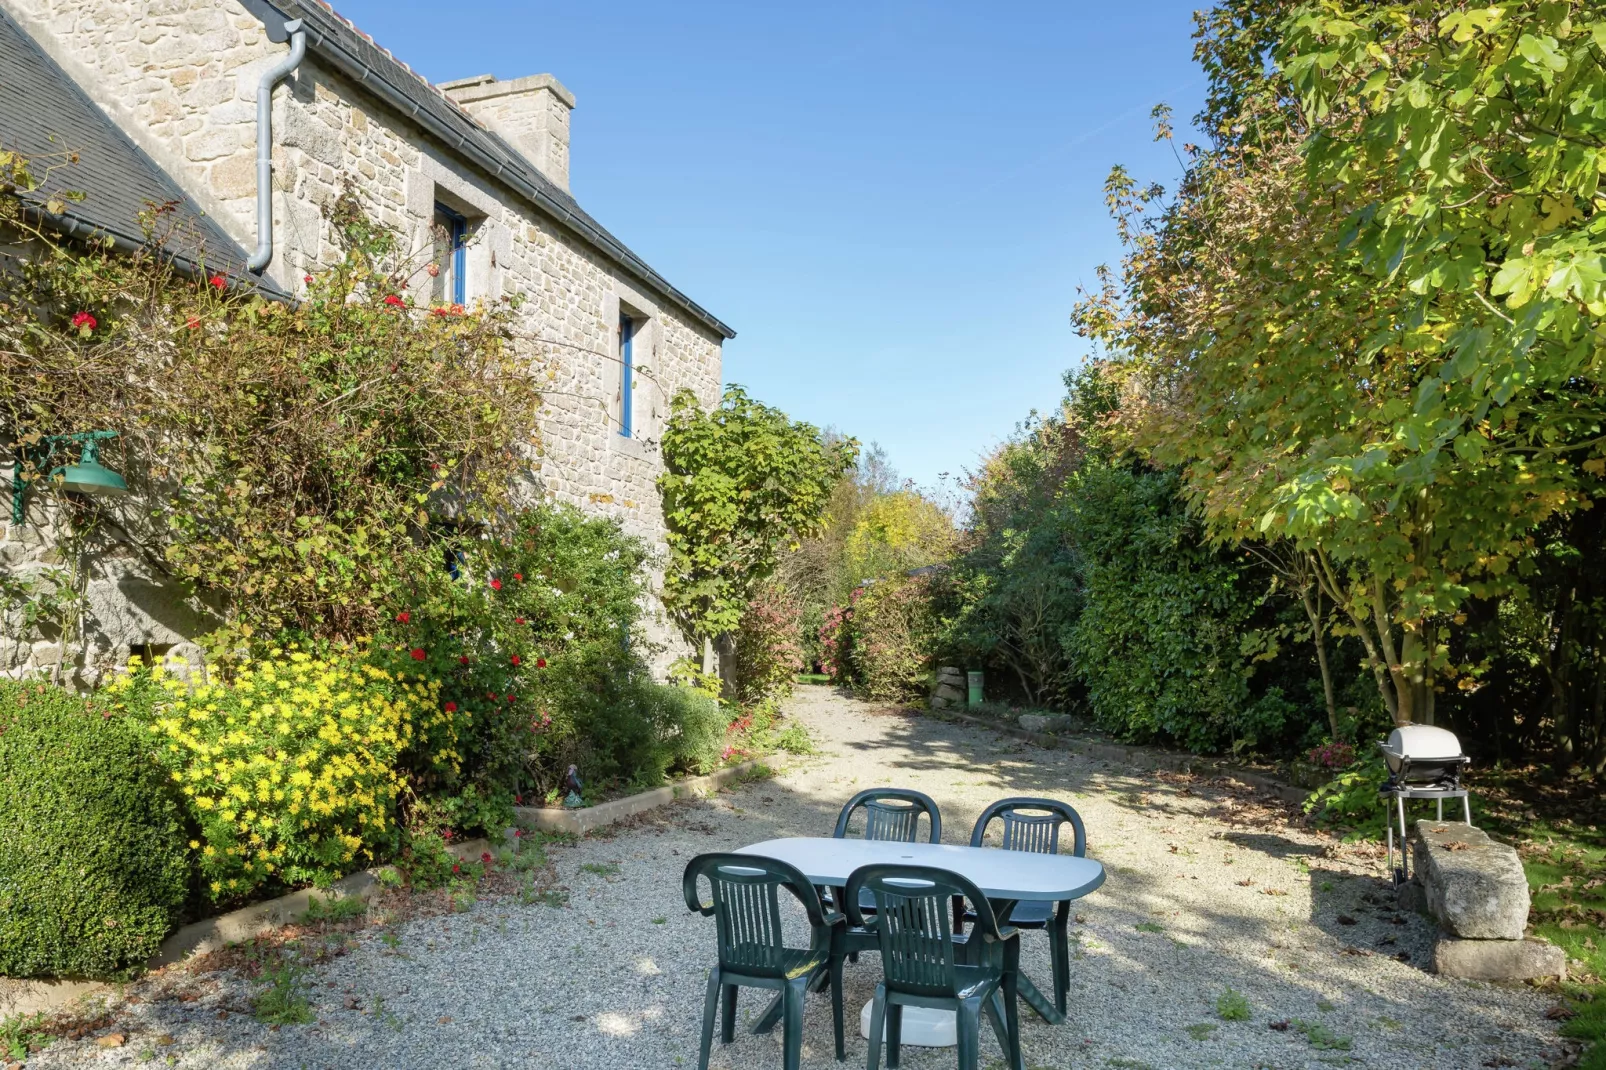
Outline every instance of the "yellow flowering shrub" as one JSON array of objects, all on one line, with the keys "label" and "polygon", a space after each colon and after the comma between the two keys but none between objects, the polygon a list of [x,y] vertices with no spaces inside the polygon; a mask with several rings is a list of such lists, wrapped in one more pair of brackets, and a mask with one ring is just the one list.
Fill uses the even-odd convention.
[{"label": "yellow flowering shrub", "polygon": [[318,655],[295,649],[271,651],[267,658],[243,662],[225,683],[184,681],[156,667],[127,673],[110,686],[114,697],[123,693],[133,711],[143,711],[160,761],[187,800],[199,835],[191,842],[205,889],[215,901],[241,898],[266,882],[322,885],[393,853],[397,842],[397,798],[405,782],[397,761],[416,739],[429,740],[432,761],[447,772],[461,765],[456,743],[460,715],[446,710],[439,696],[440,684],[419,673],[394,672],[373,663],[360,648],[336,647]]}]

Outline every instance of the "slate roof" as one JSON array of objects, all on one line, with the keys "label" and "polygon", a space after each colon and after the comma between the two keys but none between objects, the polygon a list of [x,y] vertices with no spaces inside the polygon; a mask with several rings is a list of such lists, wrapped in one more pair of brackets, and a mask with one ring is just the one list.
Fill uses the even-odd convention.
[{"label": "slate roof", "polygon": [[281,25],[272,24],[275,9],[284,20],[301,19],[308,36],[308,47],[322,59],[422,127],[445,148],[509,188],[699,322],[729,339],[735,332],[663,278],[580,207],[572,196],[557,186],[501,138],[483,126],[447,96],[321,0],[242,0],[243,5],[264,23],[272,40],[286,40]]},{"label": "slate roof", "polygon": [[[22,196],[52,228],[77,237],[110,236],[119,247],[129,252],[149,244],[139,217],[153,206],[175,205],[175,224],[162,221],[163,248],[180,270],[190,274],[219,273],[279,300],[289,295],[246,272],[247,255],[213,219],[198,210],[175,181],[130,140],[30,36],[0,8],[0,147],[32,159],[31,171],[42,186]],[[67,190],[84,193],[82,201],[65,201],[61,214],[50,214],[45,207],[50,198]],[[76,163],[66,162],[75,153]]]}]

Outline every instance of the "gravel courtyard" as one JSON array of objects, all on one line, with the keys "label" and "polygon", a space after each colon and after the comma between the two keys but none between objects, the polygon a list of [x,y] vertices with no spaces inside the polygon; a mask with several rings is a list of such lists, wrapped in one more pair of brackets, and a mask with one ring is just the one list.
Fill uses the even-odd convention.
[{"label": "gravel courtyard", "polygon": [[[682,869],[691,856],[785,835],[828,835],[841,802],[864,786],[905,785],[930,793],[941,805],[947,843],[967,842],[972,820],[987,803],[1010,794],[1052,795],[1072,802],[1085,817],[1092,855],[1108,867],[1108,883],[1078,904],[1069,1020],[1057,1029],[1022,1011],[1025,1060],[1031,1068],[1316,1067],[1335,1065],[1429,1068],[1544,1067],[1555,1049],[1550,997],[1531,988],[1445,981],[1423,971],[1433,933],[1427,921],[1392,910],[1380,859],[1303,832],[1252,794],[1181,775],[1141,773],[1067,752],[1041,750],[989,732],[876,708],[809,686],[789,706],[820,743],[821,754],[792,761],[779,778],[664,810],[631,827],[551,852],[568,906],[483,898],[468,911],[360,932],[351,952],[315,968],[315,1025],[269,1028],[248,1013],[257,984],[226,975],[162,977],[130,987],[101,1031],[122,1030],[127,1043],[105,1050],[92,1037],[58,1043],[28,1061],[29,1068],[132,1066],[366,1068],[526,1067],[571,1070],[695,1066],[705,972],[714,955],[713,922],[687,912],[679,891]],[[849,1065],[863,1066],[866,1045],[857,1036],[858,1009],[870,998],[880,967],[874,954],[848,967]],[[781,1066],[779,1032],[715,1047],[714,1067],[743,1069]],[[804,1066],[833,1067],[828,998],[809,997]],[[1045,986],[1051,974],[1044,935],[1023,933],[1023,968]],[[953,1051],[905,1048],[904,1067],[954,1067]],[[1229,987],[1247,997],[1250,1019],[1222,1021],[1216,1000]],[[990,1033],[983,1030],[983,1064],[1004,1066]],[[742,1016],[757,1015],[768,993],[742,995]]]}]

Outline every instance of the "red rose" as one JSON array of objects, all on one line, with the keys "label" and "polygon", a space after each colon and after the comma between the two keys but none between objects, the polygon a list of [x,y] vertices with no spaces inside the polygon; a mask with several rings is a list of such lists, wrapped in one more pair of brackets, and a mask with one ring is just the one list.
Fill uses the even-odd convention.
[{"label": "red rose", "polygon": [[389,294],[384,299],[384,304],[394,307],[399,307],[403,305],[403,299],[395,294]]},{"label": "red rose", "polygon": [[451,701],[447,701],[444,706],[445,712],[456,712],[457,708],[458,708],[455,702]]},{"label": "red rose", "polygon": [[426,654],[422,648],[414,648],[411,652],[411,656],[414,660],[419,661],[425,660]]},{"label": "red rose", "polygon": [[499,579],[493,579],[490,582],[491,589],[499,591],[501,589],[502,585]]},{"label": "red rose", "polygon": [[525,622],[524,618],[520,617],[516,617],[514,621],[515,625],[523,625]]},{"label": "red rose", "polygon": [[310,285],[313,281],[313,276],[309,274],[305,274],[303,279],[304,283]]},{"label": "red rose", "polygon": [[396,617],[397,621],[404,624],[410,622],[410,613],[404,610],[398,613]]},{"label": "red rose", "polygon": [[522,582],[523,578],[522,573],[515,572],[514,576],[515,580]]},{"label": "red rose", "polygon": [[98,325],[96,318],[86,311],[81,311],[72,316],[71,325],[76,328],[87,333],[94,330]]},{"label": "red rose", "polygon": [[455,874],[460,873],[460,865],[454,862],[451,872]]},{"label": "red rose", "polygon": [[492,861],[492,855],[488,852],[483,852],[481,859],[482,863],[489,865]]},{"label": "red rose", "polygon": [[459,659],[460,664],[465,665],[469,664],[469,659],[466,655],[462,655]]},{"label": "red rose", "polygon": [[225,288],[227,284],[225,279],[221,274],[212,276],[208,279],[208,283],[215,288],[221,290]]},{"label": "red rose", "polygon": [[539,669],[544,669],[547,664],[545,657],[537,657],[536,666]]},{"label": "red rose", "polygon": [[519,655],[515,654],[511,656],[511,663],[515,666],[521,665],[521,660]]},{"label": "red rose", "polygon": [[508,694],[506,697],[506,701],[510,704],[516,701],[516,697],[512,694]]},{"label": "red rose", "polygon": [[199,318],[194,316],[191,316],[186,319],[185,327],[192,330],[201,328],[201,322]]}]

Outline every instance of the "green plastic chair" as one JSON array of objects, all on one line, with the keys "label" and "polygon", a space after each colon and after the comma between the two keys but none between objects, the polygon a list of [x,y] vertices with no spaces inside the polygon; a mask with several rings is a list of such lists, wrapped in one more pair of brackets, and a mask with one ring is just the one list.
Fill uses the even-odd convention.
[{"label": "green plastic chair", "polygon": [[[956,1011],[959,1070],[980,1070],[980,1018],[985,1011],[1011,1070],[1024,1070],[1020,1045],[1018,1002],[1019,951],[1018,930],[1000,924],[989,901],[970,880],[949,871],[931,867],[878,864],[859,868],[851,874],[844,890],[849,924],[872,930],[878,939],[884,976],[875,993],[870,1026],[868,1070],[878,1070],[884,1028],[889,1070],[899,1066],[902,1011],[905,1005]],[[954,937],[947,908],[953,896],[961,896],[972,904],[976,919],[970,939]],[[876,902],[877,914],[867,918],[859,906],[859,892],[867,890]]]},{"label": "green plastic chair", "polygon": [[[853,817],[861,808],[865,814],[865,824],[858,838],[881,841],[918,842],[920,816],[925,814],[928,825],[928,843],[941,843],[941,817],[938,805],[929,795],[912,789],[894,788],[872,788],[857,792],[841,810],[832,834],[832,838],[848,838]],[[860,952],[877,947],[875,935],[855,926],[849,930],[845,939],[849,961],[856,963]],[[865,916],[875,914],[874,900],[866,891],[858,903]],[[823,888],[822,895],[828,906],[836,907],[835,892]]]},{"label": "green plastic chair", "polygon": [[[997,801],[984,810],[973,827],[970,846],[983,847],[989,825],[996,820],[1002,822],[1001,849],[1051,854],[1059,854],[1061,829],[1068,824],[1072,831],[1072,855],[1085,858],[1087,845],[1085,827],[1079,813],[1067,803],[1047,798],[1013,797]],[[1068,939],[1068,927],[1071,910],[1071,903],[1022,902],[1015,905],[1007,922],[1015,928],[1041,930],[1049,934],[1055,1005],[1063,1016],[1067,1011],[1070,963]],[[957,930],[970,916],[956,899],[954,914]]]},{"label": "green plastic chair", "polygon": [[[817,891],[800,870],[783,861],[745,854],[713,853],[696,856],[686,866],[682,889],[688,909],[716,919],[718,963],[709,973],[702,1028],[698,1070],[708,1070],[716,1011],[722,1006],[721,1043],[733,1041],[739,986],[781,990],[784,1070],[797,1070],[801,1056],[805,993],[811,983],[823,978],[831,989],[836,1059],[845,1060],[842,981],[844,915],[823,910]],[[778,893],[784,887],[801,902],[810,923],[811,939],[808,949],[787,948],[783,942]],[[712,903],[704,905],[699,887],[701,878],[710,882]]]}]

